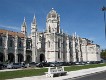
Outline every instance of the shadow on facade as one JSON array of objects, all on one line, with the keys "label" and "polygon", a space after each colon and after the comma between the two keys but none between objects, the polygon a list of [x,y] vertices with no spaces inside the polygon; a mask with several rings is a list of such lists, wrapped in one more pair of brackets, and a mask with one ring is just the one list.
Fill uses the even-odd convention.
[{"label": "shadow on facade", "polygon": [[23,55],[22,54],[18,54],[18,62],[23,62]]},{"label": "shadow on facade", "polygon": [[26,56],[26,61],[27,63],[32,62],[32,57],[29,55]]},{"label": "shadow on facade", "polygon": [[4,61],[4,57],[3,53],[0,53],[0,62],[3,62]]},{"label": "shadow on facade", "polygon": [[15,62],[14,55],[13,53],[9,53],[8,55],[8,59],[10,63],[13,62]]}]

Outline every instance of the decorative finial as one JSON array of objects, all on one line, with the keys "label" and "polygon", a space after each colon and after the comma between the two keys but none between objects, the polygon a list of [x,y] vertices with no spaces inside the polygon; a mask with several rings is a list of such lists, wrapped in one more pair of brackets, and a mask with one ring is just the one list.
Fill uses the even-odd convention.
[{"label": "decorative finial", "polygon": [[54,8],[51,9],[54,10]]},{"label": "decorative finial", "polygon": [[24,18],[24,23],[25,21],[25,16]]}]

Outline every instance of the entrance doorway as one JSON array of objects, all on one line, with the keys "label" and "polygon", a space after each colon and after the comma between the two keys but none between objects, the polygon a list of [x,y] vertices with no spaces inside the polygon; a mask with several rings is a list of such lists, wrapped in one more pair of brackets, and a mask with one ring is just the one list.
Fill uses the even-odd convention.
[{"label": "entrance doorway", "polygon": [[45,61],[45,57],[44,54],[40,54],[40,62]]},{"label": "entrance doorway", "polygon": [[3,62],[4,61],[4,57],[3,53],[0,53],[0,62]]}]

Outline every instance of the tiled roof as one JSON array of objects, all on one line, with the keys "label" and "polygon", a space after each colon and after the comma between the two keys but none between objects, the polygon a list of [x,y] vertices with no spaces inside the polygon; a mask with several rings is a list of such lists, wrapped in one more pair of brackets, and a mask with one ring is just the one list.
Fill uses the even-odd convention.
[{"label": "tiled roof", "polygon": [[92,45],[96,45],[94,44],[87,44],[88,46]]},{"label": "tiled roof", "polygon": [[2,34],[6,35],[7,31],[8,33],[8,35],[15,37],[17,35],[19,37],[25,37],[25,35],[21,33],[17,32],[15,32],[7,30],[0,29],[0,34]]}]

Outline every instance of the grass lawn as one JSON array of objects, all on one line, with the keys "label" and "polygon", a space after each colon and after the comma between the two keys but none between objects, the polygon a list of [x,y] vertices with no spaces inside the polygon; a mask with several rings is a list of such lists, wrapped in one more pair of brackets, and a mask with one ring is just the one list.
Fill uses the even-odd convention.
[{"label": "grass lawn", "polygon": [[[32,76],[43,75],[45,71],[46,72],[47,72],[47,68],[43,68],[39,69],[28,69],[24,70],[12,71],[4,72],[0,72],[0,80],[10,79],[15,78],[25,77]],[[73,71],[83,69],[93,68],[97,67],[106,66],[106,64],[89,64],[91,65],[77,66],[73,66],[75,65],[71,66],[65,67],[65,71]]]},{"label": "grass lawn", "polygon": [[92,64],[88,65],[78,66],[74,65],[69,67],[65,67],[65,71],[72,71],[84,69],[92,68],[99,67],[106,66],[106,64]]},{"label": "grass lawn", "polygon": [[32,76],[43,75],[45,71],[46,72],[47,72],[47,68],[44,68],[40,69],[27,69],[23,70],[11,71],[4,72],[0,72],[0,80],[10,79],[14,78],[18,78]]}]

